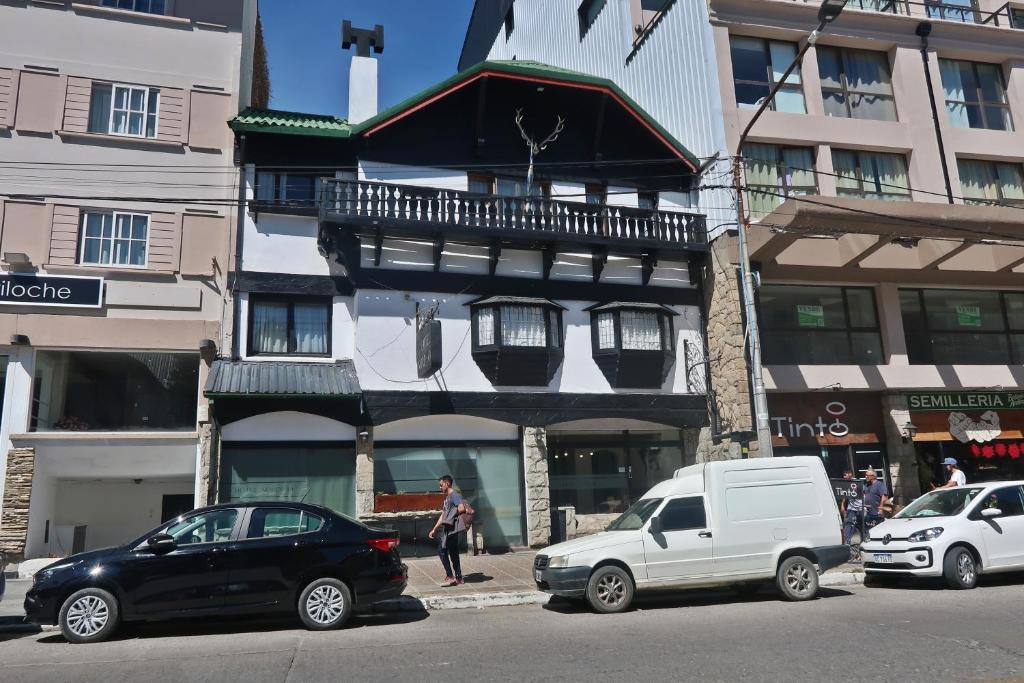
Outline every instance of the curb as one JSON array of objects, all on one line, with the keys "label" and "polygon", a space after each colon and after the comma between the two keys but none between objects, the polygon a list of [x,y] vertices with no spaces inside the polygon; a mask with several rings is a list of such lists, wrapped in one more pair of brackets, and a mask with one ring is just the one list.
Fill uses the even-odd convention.
[{"label": "curb", "polygon": [[858,571],[856,572],[844,572],[828,573],[824,574],[819,577],[819,585],[823,587],[837,587],[864,584],[864,571]]},{"label": "curb", "polygon": [[517,592],[504,592],[422,597],[406,596],[378,603],[373,607],[373,612],[419,612],[427,610],[460,609],[537,604],[546,604],[553,596],[539,591],[521,591]]}]

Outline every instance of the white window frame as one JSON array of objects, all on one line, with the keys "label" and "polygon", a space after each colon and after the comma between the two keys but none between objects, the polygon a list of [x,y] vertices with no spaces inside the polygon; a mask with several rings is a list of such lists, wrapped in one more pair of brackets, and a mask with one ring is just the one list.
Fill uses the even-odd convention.
[{"label": "white window frame", "polygon": [[[150,214],[133,212],[94,210],[81,211],[78,265],[94,267],[129,269],[139,269],[148,268],[148,250],[150,241],[152,222]],[[143,264],[123,263],[117,263],[115,255],[119,239],[116,234],[119,217],[128,217],[130,226],[136,217],[142,217],[146,219],[146,234]],[[107,263],[85,261],[87,239],[104,239],[102,238],[86,238],[86,224],[89,215],[98,215],[111,216],[112,227],[111,242],[111,261]],[[130,259],[130,247],[132,242],[138,242],[130,234],[127,239]]]},{"label": "white window frame", "polygon": [[[111,90],[110,109],[108,120],[107,133],[111,135],[147,139],[157,139],[159,134],[159,109],[160,99],[158,90],[147,86],[133,85],[121,83],[110,83]],[[121,111],[126,114],[126,131],[129,127],[128,121],[132,113],[139,113],[131,108],[131,94],[132,90],[140,90],[144,93],[142,109],[142,125],[140,134],[114,132],[114,118],[116,112]],[[128,89],[128,109],[117,109],[117,88]],[[150,99],[151,95],[156,98],[156,107],[153,114],[154,118],[153,136],[147,135]]]}]

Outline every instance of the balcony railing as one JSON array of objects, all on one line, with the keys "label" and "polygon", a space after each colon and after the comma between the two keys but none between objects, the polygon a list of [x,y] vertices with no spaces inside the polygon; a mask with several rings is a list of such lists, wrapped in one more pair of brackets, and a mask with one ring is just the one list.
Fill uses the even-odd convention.
[{"label": "balcony railing", "polygon": [[[981,10],[976,3],[934,2],[924,2],[909,0],[850,0],[846,9],[862,10],[911,16],[925,19],[953,21],[963,23],[984,24],[1008,28],[1024,29],[1024,11],[1013,7],[1008,3],[991,13]],[[796,0],[803,3],[811,0]]]},{"label": "balcony railing", "polygon": [[625,243],[651,247],[699,248],[707,243],[706,223],[703,214],[562,201],[543,197],[508,197],[480,194],[457,190],[338,179],[325,179],[321,190],[320,215],[322,221],[394,229],[485,237],[507,237],[597,243]]}]

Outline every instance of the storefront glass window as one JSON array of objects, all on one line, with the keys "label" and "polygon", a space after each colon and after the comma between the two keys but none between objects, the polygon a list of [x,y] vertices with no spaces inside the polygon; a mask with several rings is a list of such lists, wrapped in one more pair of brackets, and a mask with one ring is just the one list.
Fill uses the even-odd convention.
[{"label": "storefront glass window", "polygon": [[684,465],[681,434],[677,429],[663,432],[627,432],[595,434],[564,433],[550,433],[548,440],[548,465],[552,508],[573,505],[577,514],[608,514],[621,513],[656,483],[672,477],[675,470]]},{"label": "storefront glass window", "polygon": [[910,364],[1024,364],[1024,296],[1019,293],[969,290],[900,290],[901,310]]},{"label": "storefront glass window", "polygon": [[866,288],[778,285],[761,285],[758,296],[764,343],[764,363],[769,364],[789,365],[800,364],[849,364],[870,365],[884,363],[873,289]]},{"label": "storefront glass window", "polygon": [[190,431],[195,429],[198,391],[199,358],[197,354],[141,352],[72,352],[40,351],[36,354],[31,425],[31,431]]},{"label": "storefront glass window", "polygon": [[447,473],[454,478],[456,486],[475,508],[477,523],[482,526],[485,546],[489,549],[523,545],[523,492],[520,451],[517,445],[502,443],[461,444],[455,443],[414,444],[377,442],[374,449],[374,491],[381,493],[421,493],[438,491],[438,479]]},{"label": "storefront glass window", "polygon": [[220,502],[249,501],[298,501],[320,505],[351,517],[355,517],[355,451],[353,446],[346,444],[309,444],[305,445],[264,443],[227,443],[222,446]]}]

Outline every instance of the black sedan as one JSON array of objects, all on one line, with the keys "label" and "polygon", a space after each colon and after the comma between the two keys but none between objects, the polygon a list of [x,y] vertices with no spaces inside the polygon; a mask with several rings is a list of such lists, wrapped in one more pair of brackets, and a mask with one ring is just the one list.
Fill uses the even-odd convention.
[{"label": "black sedan", "polygon": [[74,643],[96,642],[109,637],[121,621],[153,620],[202,615],[296,613],[308,629],[323,630],[340,627],[354,610],[401,594],[407,583],[407,571],[398,554],[397,532],[372,528],[322,507],[306,504],[275,502],[261,503],[247,502],[212,506],[192,511],[121,547],[93,551],[69,556],[39,571],[24,601],[28,621],[43,624],[58,623],[66,639]]}]

